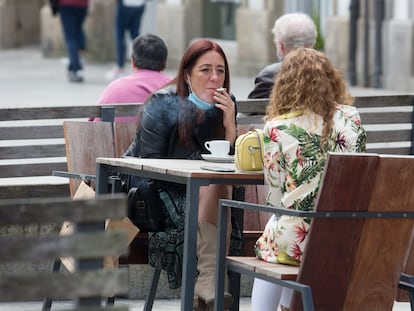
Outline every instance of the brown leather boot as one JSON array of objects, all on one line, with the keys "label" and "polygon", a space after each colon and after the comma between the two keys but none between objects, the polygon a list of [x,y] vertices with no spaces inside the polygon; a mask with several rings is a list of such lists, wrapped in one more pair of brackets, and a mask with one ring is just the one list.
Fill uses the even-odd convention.
[{"label": "brown leather boot", "polygon": [[[199,305],[198,310],[213,310],[214,306],[215,290],[215,274],[217,233],[217,228],[215,225],[208,223],[199,223],[197,233],[197,255],[198,259],[197,268],[199,272],[194,291],[199,300]],[[229,293],[225,292],[224,297],[224,308],[229,309],[232,304],[232,297]]]}]

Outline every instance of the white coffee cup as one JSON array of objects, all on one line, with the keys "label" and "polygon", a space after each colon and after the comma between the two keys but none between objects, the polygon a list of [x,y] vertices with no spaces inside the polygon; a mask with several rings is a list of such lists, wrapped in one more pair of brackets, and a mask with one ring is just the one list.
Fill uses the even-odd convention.
[{"label": "white coffee cup", "polygon": [[206,141],[204,145],[207,150],[215,157],[227,157],[229,153],[230,149],[230,142],[226,140],[213,140],[209,141]]}]

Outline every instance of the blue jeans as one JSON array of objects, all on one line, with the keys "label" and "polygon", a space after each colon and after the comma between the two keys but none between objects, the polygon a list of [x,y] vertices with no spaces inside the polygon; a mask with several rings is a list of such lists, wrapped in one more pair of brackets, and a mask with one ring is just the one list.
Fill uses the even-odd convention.
[{"label": "blue jeans", "polygon": [[125,63],[126,49],[125,32],[128,31],[132,40],[139,35],[142,15],[143,15],[145,8],[145,4],[141,6],[137,7],[127,7],[122,4],[122,0],[118,0],[115,15],[115,30],[116,54],[116,61],[119,68],[123,68]]},{"label": "blue jeans", "polygon": [[86,46],[86,42],[85,35],[83,31],[83,24],[87,14],[87,8],[80,7],[68,6],[63,5],[59,7],[59,12],[65,40],[69,61],[68,70],[75,72],[82,69],[82,65],[80,60],[79,50],[85,50]]}]

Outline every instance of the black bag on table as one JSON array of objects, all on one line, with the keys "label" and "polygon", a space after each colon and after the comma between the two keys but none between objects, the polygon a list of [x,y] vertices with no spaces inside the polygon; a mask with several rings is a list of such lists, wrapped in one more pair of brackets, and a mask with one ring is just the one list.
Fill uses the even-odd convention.
[{"label": "black bag on table", "polygon": [[156,183],[151,179],[134,176],[128,176],[127,186],[128,198],[128,216],[133,223],[143,232],[156,232],[161,231],[164,227],[163,212],[163,204],[159,194],[160,189]]}]

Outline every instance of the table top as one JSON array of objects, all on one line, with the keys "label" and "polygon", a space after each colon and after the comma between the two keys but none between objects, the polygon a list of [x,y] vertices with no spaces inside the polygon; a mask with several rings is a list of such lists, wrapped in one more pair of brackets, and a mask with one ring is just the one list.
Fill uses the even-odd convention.
[{"label": "table top", "polygon": [[[184,177],[199,178],[216,178],[237,179],[244,178],[242,179],[263,180],[263,171],[240,171],[235,169],[234,163],[222,163],[210,162],[203,160],[173,159],[132,158],[101,158],[96,159],[97,164],[104,164],[118,167],[122,167],[150,172],[155,172],[168,175]],[[234,169],[234,172],[214,172],[200,168],[204,166],[217,167],[221,168]]]}]

